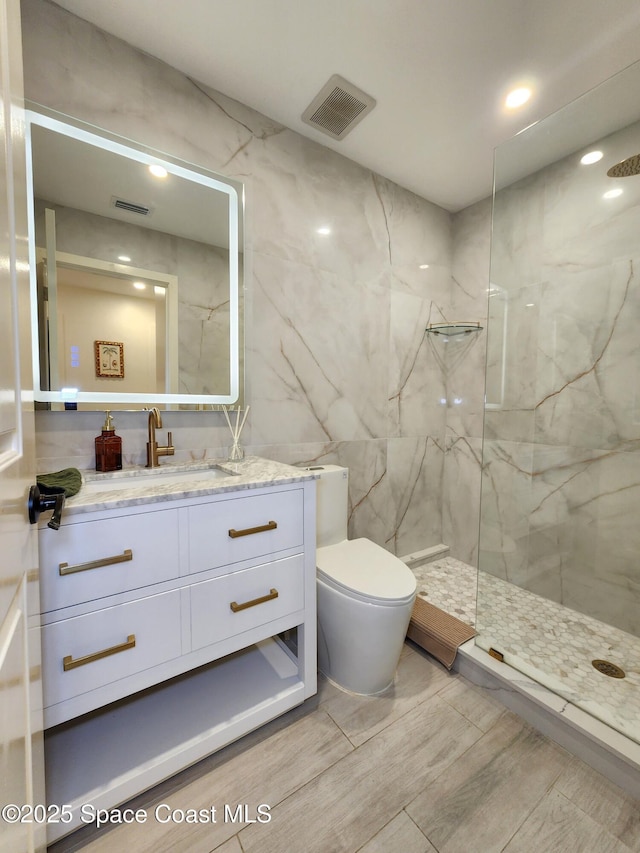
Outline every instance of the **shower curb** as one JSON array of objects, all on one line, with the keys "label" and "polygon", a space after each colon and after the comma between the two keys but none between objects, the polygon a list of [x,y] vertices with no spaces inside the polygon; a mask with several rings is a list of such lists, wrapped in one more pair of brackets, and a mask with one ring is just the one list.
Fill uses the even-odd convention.
[{"label": "shower curb", "polygon": [[592,767],[635,798],[640,800],[640,745],[513,668],[496,660],[469,640],[459,648],[453,669],[476,685],[489,691],[507,708],[515,713],[543,734]]}]

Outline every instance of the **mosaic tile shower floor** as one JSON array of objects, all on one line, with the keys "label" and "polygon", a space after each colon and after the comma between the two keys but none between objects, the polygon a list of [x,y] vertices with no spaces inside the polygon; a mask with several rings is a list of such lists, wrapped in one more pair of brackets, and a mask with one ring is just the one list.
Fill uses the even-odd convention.
[{"label": "mosaic tile shower floor", "polygon": [[[484,573],[480,573],[481,607],[476,621],[477,572],[474,568],[456,559],[446,557],[413,569],[418,585],[418,594],[437,607],[476,627],[478,633],[477,644],[486,651],[491,647],[503,653],[507,663],[634,740],[640,743],[640,638],[631,635]],[[591,663],[595,659],[609,660],[626,671],[625,679],[612,678],[597,671]]]}]

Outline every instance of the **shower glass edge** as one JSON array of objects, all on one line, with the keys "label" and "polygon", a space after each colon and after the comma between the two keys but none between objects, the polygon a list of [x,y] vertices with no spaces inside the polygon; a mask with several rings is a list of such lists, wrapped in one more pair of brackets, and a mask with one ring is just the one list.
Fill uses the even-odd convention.
[{"label": "shower glass edge", "polygon": [[633,740],[640,742],[640,370],[637,330],[640,323],[640,177],[632,167],[640,158],[640,61],[498,147],[495,152],[481,484],[476,645]]}]

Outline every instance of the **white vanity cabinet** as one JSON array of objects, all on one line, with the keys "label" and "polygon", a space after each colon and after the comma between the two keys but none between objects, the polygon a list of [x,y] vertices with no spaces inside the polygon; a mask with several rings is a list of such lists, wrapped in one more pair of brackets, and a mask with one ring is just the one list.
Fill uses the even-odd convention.
[{"label": "white vanity cabinet", "polygon": [[316,692],[315,483],[302,472],[294,481],[207,491],[175,493],[150,503],[115,501],[113,509],[100,502],[93,511],[74,512],[72,500],[58,532],[40,527],[41,609],[47,796],[49,805],[71,805],[73,821],[49,825],[49,843],[83,824],[80,807],[112,808],[300,703]]}]

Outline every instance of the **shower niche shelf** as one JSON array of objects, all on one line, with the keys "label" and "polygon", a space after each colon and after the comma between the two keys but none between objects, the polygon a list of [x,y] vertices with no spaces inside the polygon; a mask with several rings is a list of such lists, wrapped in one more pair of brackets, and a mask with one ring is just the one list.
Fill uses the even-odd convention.
[{"label": "shower niche shelf", "polygon": [[479,323],[469,322],[459,323],[441,323],[429,324],[426,329],[426,332],[436,335],[441,336],[446,339],[451,337],[466,336],[471,335],[472,333],[481,331],[483,327]]}]

